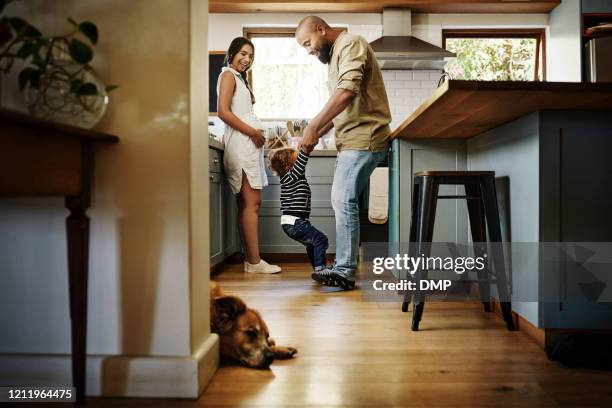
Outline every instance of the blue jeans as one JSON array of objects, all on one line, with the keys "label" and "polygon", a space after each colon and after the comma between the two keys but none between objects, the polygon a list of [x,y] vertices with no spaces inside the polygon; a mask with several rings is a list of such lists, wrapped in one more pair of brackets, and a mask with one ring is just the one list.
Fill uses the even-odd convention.
[{"label": "blue jeans", "polygon": [[285,233],[291,238],[301,243],[306,246],[306,251],[311,264],[315,270],[326,268],[326,251],[328,248],[328,239],[326,235],[311,225],[309,220],[299,219],[296,220],[294,225],[287,224],[283,224],[282,227]]},{"label": "blue jeans", "polygon": [[347,278],[354,279],[357,266],[357,258],[360,227],[359,218],[358,197],[368,183],[370,176],[376,167],[387,155],[387,150],[379,152],[373,152],[365,150],[345,150],[338,153],[337,157],[331,194],[332,205],[335,213],[336,229],[336,259],[333,269],[339,272]]}]

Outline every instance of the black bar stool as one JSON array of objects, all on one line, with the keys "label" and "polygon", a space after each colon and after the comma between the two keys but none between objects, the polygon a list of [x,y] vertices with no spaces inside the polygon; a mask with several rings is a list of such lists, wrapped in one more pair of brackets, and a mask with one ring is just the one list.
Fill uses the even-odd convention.
[{"label": "black bar stool", "polygon": [[[502,242],[500,223],[495,186],[495,173],[491,171],[423,171],[415,174],[412,207],[412,214],[410,234],[411,254],[429,256],[429,247],[432,242],[436,209],[438,199],[466,199],[472,235],[472,240],[475,246],[475,257],[482,256],[486,250],[487,227],[489,235],[489,242]],[[509,330],[515,330],[511,312],[506,277],[504,269],[503,251],[498,250],[493,259],[496,275],[496,281],[503,317]],[[488,270],[478,271],[478,279],[480,290],[480,295],[486,312],[491,312]],[[414,294],[414,305],[411,329],[417,332],[424,308],[424,294],[418,290]],[[439,185],[464,185],[466,196],[438,196]],[[407,312],[410,301],[410,292],[406,291],[402,308],[402,312]],[[426,271],[421,268],[416,274],[417,280],[425,279]]]}]

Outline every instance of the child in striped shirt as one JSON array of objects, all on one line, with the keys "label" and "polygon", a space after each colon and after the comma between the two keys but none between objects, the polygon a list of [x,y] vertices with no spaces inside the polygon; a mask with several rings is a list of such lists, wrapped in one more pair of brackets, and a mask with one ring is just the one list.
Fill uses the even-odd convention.
[{"label": "child in striped shirt", "polygon": [[311,191],[305,175],[306,166],[310,155],[303,150],[298,151],[293,148],[282,148],[272,151],[269,155],[270,168],[280,177],[281,192],[280,196],[281,206],[281,225],[285,233],[291,238],[305,245],[307,254],[311,264],[316,272],[326,269],[326,251],[328,247],[328,239],[326,235],[311,225],[308,219],[311,211]]}]

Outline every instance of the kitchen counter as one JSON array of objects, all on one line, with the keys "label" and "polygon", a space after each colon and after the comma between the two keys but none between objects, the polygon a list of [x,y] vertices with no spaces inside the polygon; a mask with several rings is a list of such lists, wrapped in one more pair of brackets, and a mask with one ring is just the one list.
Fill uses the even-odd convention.
[{"label": "kitchen counter", "polygon": [[[337,150],[333,149],[316,149],[311,153],[311,157],[335,157],[337,154]],[[209,138],[209,147],[220,151],[224,151],[224,144],[216,139]],[[265,150],[265,156],[269,152],[269,148]]]},{"label": "kitchen counter", "polygon": [[209,137],[209,147],[218,150],[223,151],[224,149],[224,144],[216,139]]},{"label": "kitchen counter", "polygon": [[462,81],[452,80],[444,83],[409,117],[391,134],[391,138],[410,139],[467,139],[534,112],[544,110],[612,110],[612,83],[586,84],[579,83]]}]

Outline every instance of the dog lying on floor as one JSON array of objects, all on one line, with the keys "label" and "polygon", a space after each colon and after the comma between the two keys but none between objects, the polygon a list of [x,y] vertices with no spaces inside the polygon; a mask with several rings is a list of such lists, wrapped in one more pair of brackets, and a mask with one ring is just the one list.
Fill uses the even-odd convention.
[{"label": "dog lying on floor", "polygon": [[268,328],[258,312],[247,307],[245,303],[238,297],[225,295],[220,288],[217,283],[211,281],[210,286],[211,301],[210,310],[211,332],[216,333],[220,336],[221,357],[238,361],[244,365],[254,368],[268,368],[274,359],[288,359],[293,357],[297,352],[296,348],[279,346],[269,336]]}]

